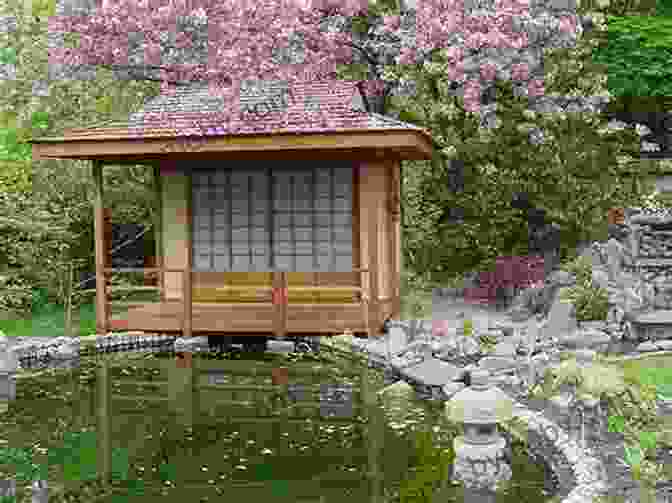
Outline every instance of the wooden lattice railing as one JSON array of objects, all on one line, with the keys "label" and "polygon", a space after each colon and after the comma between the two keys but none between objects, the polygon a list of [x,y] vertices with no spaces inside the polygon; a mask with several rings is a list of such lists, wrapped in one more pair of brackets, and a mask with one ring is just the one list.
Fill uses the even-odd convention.
[{"label": "wooden lattice railing", "polygon": [[[174,268],[154,267],[152,268],[104,268],[105,274],[114,273],[130,273],[159,274],[159,285],[165,286],[121,286],[107,285],[105,291],[105,327],[109,327],[110,307],[142,307],[149,302],[133,302],[113,301],[108,298],[114,292],[129,292],[152,291],[164,294],[167,288],[163,279],[166,273],[182,273],[182,289],[183,323],[182,330],[184,336],[190,337],[192,333],[193,309],[193,286],[192,277],[195,272],[203,272],[184,268],[180,269]],[[277,336],[284,336],[287,332],[287,309],[289,292],[316,292],[330,288],[323,285],[308,285],[294,286],[288,284],[287,272],[272,272],[272,286],[253,286],[258,293],[270,293],[270,301],[275,307],[275,320],[273,332]],[[364,321],[367,333],[371,333],[370,309],[373,301],[370,294],[370,281],[368,289],[358,285],[339,286],[338,290],[350,290],[354,294],[358,294]],[[362,275],[367,274],[368,279],[369,270],[358,268],[351,271],[360,274],[360,285],[364,284]],[[223,285],[217,289],[238,288],[230,286]],[[378,299],[378,302],[388,302],[390,299]],[[309,305],[318,303],[301,302]],[[319,276],[320,273],[310,273]],[[269,302],[263,299],[262,303]]]}]

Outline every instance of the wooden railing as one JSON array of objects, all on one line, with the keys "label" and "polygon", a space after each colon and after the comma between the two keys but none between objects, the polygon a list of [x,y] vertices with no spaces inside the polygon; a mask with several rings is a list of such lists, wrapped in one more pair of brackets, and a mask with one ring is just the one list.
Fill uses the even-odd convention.
[{"label": "wooden railing", "polygon": [[[192,275],[196,270],[157,267],[152,268],[104,268],[104,273],[159,273],[160,277],[159,284],[164,286],[116,286],[110,285],[105,287],[105,311],[104,318],[105,332],[109,326],[110,311],[108,308],[112,306],[135,307],[141,307],[149,302],[134,302],[112,301],[108,300],[108,296],[114,292],[127,291],[127,292],[152,291],[165,292],[166,288],[163,280],[166,273],[182,273],[182,286],[183,324],[182,329],[184,337],[191,337],[192,333],[193,310],[192,293]],[[318,285],[298,286],[288,286],[287,272],[272,272],[272,286],[266,287],[256,287],[257,291],[270,292],[272,301],[275,307],[275,321],[273,333],[277,336],[284,336],[287,332],[287,308],[289,291],[318,291],[326,287]],[[375,301],[370,298],[370,283],[368,288],[355,285],[340,288],[351,290],[355,293],[359,293],[363,319],[368,335],[372,332],[370,312],[372,307],[377,310],[378,304],[389,302],[389,298],[380,298]],[[369,274],[369,269],[355,268],[351,272],[360,274],[360,285],[364,284],[362,274]],[[311,273],[319,277],[319,272]]]}]

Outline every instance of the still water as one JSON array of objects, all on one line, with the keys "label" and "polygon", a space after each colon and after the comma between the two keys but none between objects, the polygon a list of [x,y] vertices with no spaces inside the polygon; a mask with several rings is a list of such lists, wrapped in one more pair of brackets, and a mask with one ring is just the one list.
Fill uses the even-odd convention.
[{"label": "still water", "polygon": [[[411,395],[402,399],[380,399],[376,394],[384,385],[382,376],[351,362],[327,356],[266,354],[224,359],[194,358],[191,365],[178,364],[173,355],[122,354],[84,357],[74,370],[48,370],[17,378],[17,398],[3,415],[0,437],[0,479],[17,481],[17,501],[29,501],[29,491],[22,490],[33,479],[47,479],[51,501],[90,501],[111,502],[186,501],[344,502],[380,503],[465,501],[462,487],[449,482],[453,439],[459,430],[443,418],[443,406],[422,401]],[[514,442],[511,461],[513,476],[509,489],[497,495],[495,502],[545,501],[543,468],[529,460],[523,446]],[[100,474],[111,473],[112,483],[104,483]]]}]

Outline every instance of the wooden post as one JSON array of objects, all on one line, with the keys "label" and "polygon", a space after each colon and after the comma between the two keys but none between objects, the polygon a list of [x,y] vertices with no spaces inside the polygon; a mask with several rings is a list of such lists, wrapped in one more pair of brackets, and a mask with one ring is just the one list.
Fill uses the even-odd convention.
[{"label": "wooden post", "polygon": [[401,280],[400,273],[401,252],[400,211],[400,164],[396,162],[391,165],[392,175],[391,198],[390,203],[391,230],[392,238],[390,242],[391,249],[391,263],[390,280],[393,286],[392,291],[392,295],[393,299],[392,306],[391,318],[395,319],[400,318],[401,313],[400,294],[400,284]]},{"label": "wooden post", "polygon": [[192,177],[191,172],[186,172],[186,207],[186,220],[187,236],[186,243],[187,247],[186,262],[186,268],[183,274],[183,292],[184,312],[183,337],[190,338],[192,335],[192,276],[193,251],[192,220]]},{"label": "wooden post", "polygon": [[381,165],[369,165],[364,170],[365,174],[364,179],[360,179],[360,185],[364,190],[360,199],[364,213],[368,221],[366,234],[368,256],[369,296],[369,337],[377,335],[380,322],[379,311],[379,289],[378,274],[379,258],[378,254],[380,241],[379,236],[379,227],[381,208],[382,191],[384,186],[380,184]]},{"label": "wooden post", "polygon": [[95,189],[94,190],[94,224],[95,246],[96,282],[96,328],[98,334],[106,334],[108,325],[108,308],[106,294],[106,274],[104,271],[107,253],[107,248],[105,236],[105,222],[103,204],[103,182],[102,165],[101,161],[93,160],[92,169]]},{"label": "wooden post", "polygon": [[111,477],[111,420],[110,416],[111,410],[111,387],[109,369],[109,362],[107,357],[104,356],[99,359],[98,376],[98,423],[99,468],[104,484],[108,484]]},{"label": "wooden post", "polygon": [[[163,240],[163,205],[162,200],[163,188],[162,180],[160,174],[160,167],[155,165],[153,168],[155,188],[157,200],[157,208],[154,223],[154,231],[156,250],[155,248],[156,267],[163,268],[165,263],[164,257]],[[165,284],[163,270],[158,273],[158,285],[161,289],[159,293],[161,302],[165,302]]]},{"label": "wooden post", "polygon": [[276,337],[285,337],[287,332],[287,306],[288,298],[287,273],[282,271],[272,273],[272,285],[273,291],[272,296],[274,307],[274,333]]}]

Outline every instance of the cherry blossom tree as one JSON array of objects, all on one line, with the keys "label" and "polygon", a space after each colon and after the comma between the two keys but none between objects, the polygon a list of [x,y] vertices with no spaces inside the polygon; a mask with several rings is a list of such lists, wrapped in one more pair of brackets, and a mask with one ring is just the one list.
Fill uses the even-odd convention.
[{"label": "cherry blossom tree", "polygon": [[[133,71],[141,67],[154,71],[162,82],[175,84],[203,80],[213,84],[213,89],[231,102],[227,110],[236,109],[242,82],[275,79],[291,82],[336,78],[338,66],[351,63],[355,48],[360,61],[366,61],[372,69],[382,63],[369,48],[364,47],[351,30],[334,28],[339,24],[348,28],[350,18],[370,15],[368,0],[279,0],[218,2],[210,0],[164,2],[160,1],[108,0],[95,13],[85,16],[60,16],[50,20],[50,30],[80,34],[77,48],[55,47],[50,52],[50,60],[69,65],[98,65]],[[544,91],[539,79],[530,77],[530,66],[540,67],[540,58],[528,57],[534,64],[521,64],[508,71],[491,58],[480,61],[458,47],[462,46],[487,56],[489,47],[510,49],[505,59],[524,48],[528,41],[523,20],[530,20],[529,7],[519,0],[498,1],[494,15],[465,7],[462,2],[450,0],[424,0],[414,9],[404,5],[373,28],[384,42],[394,41],[392,52],[377,51],[391,65],[426,64],[438,51],[447,50],[451,64],[449,77],[454,81],[464,83],[463,96],[469,111],[477,111],[483,84],[497,78],[528,80],[527,92],[534,97]],[[379,70],[372,70],[372,79],[366,83],[365,96],[379,96],[389,92],[391,86],[385,83]],[[565,16],[556,23],[555,30],[573,35],[577,20],[571,16]],[[129,40],[139,35],[143,40],[141,55],[131,53]],[[182,62],[189,49],[201,55],[201,62],[187,64]],[[207,33],[207,42],[196,44],[198,30]],[[194,30],[176,29],[188,18]],[[205,52],[208,61],[202,61]]]}]

